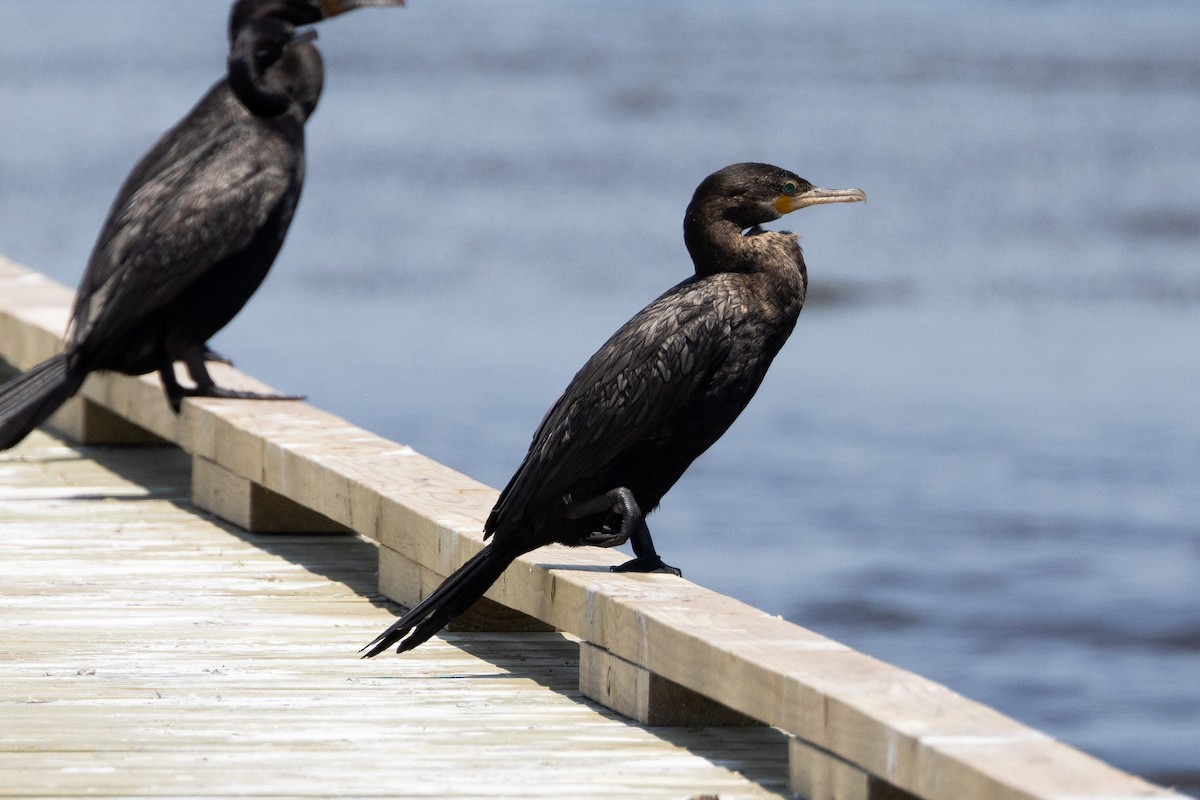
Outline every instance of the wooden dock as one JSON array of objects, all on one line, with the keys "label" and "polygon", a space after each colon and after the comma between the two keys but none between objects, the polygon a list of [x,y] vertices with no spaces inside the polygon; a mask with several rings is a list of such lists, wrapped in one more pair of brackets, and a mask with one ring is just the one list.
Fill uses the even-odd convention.
[{"label": "wooden dock", "polygon": [[[604,551],[547,548],[517,560],[464,624],[404,656],[358,661],[355,652],[393,619],[400,604],[412,604],[480,546],[480,528],[496,492],[414,452],[301,403],[188,399],[179,417],[169,412],[155,377],[94,376],[52,423],[76,445],[38,432],[0,462],[0,796],[499,796],[750,797],[796,794],[818,800],[1122,800],[1184,797],[1130,776],[940,686],[681,579],[660,575],[614,575],[605,568],[621,556]],[[59,349],[71,291],[0,258],[0,358],[22,369]],[[249,377],[224,368],[214,374],[221,384],[255,386]],[[141,441],[165,446],[100,447]]]},{"label": "wooden dock", "polygon": [[691,797],[776,797],[785,791],[787,744],[782,734],[769,728],[654,729],[638,726],[579,695],[577,642],[559,633],[446,635],[404,658],[357,659],[355,650],[389,624],[398,608],[375,593],[376,546],[355,536],[250,535],[201,512],[190,502],[190,460],[177,448],[77,448],[38,432],[14,451],[0,455],[0,786],[0,797],[171,796]]}]

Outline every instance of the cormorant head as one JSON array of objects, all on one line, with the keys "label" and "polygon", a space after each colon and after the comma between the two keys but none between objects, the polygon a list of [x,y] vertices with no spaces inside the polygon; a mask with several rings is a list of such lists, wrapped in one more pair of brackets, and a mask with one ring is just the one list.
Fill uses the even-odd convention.
[{"label": "cormorant head", "polygon": [[[314,111],[323,83],[323,69],[319,53],[311,43],[316,37],[315,32],[296,33],[296,27],[311,24],[361,7],[403,5],[404,0],[236,0],[231,9],[229,21],[230,51],[228,61],[228,73],[230,86],[241,102],[256,115],[273,116],[284,114],[295,102],[305,119]],[[271,72],[278,63],[282,68]]]},{"label": "cormorant head", "polygon": [[[817,187],[790,171],[762,163],[738,163],[726,167],[705,178],[697,188],[684,216],[684,240],[699,275],[705,275],[725,271],[743,271],[757,264],[752,252],[743,247],[742,232],[752,228],[751,233],[759,233],[758,225],[778,219],[786,214],[806,206],[825,203],[866,201],[866,195],[861,189],[826,189]],[[801,258],[799,248],[794,237],[788,237],[797,258]]]},{"label": "cormorant head", "polygon": [[864,201],[867,195],[860,189],[827,189],[816,186],[792,172],[775,166],[761,163],[738,163],[726,167],[707,177],[698,187],[689,206],[689,216],[704,209],[708,215],[718,215],[743,230],[777,219],[788,213],[810,205]]}]

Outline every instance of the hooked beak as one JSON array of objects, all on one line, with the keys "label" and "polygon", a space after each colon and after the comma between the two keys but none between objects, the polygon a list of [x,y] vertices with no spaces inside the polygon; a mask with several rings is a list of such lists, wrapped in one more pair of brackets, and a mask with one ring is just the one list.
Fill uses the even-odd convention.
[{"label": "hooked beak", "polygon": [[865,192],[859,188],[836,189],[829,189],[818,187],[813,187],[807,191],[794,196],[780,195],[774,202],[775,209],[782,215],[812,205],[831,203],[866,202],[867,198]]},{"label": "hooked beak", "polygon": [[355,9],[366,7],[380,7],[403,6],[406,0],[320,0],[320,5],[324,18],[330,18]]}]

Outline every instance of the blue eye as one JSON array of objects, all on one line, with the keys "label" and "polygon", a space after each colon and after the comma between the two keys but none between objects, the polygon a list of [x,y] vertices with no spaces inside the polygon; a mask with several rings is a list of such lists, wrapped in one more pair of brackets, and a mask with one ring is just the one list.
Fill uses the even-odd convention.
[{"label": "blue eye", "polygon": [[784,194],[791,196],[796,194],[797,188],[796,184],[792,181],[788,181],[783,185],[782,189]]}]

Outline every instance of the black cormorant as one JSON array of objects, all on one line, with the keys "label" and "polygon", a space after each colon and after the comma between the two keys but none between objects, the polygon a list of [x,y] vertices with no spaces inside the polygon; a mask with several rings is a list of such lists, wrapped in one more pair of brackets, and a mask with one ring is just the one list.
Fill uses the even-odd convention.
[{"label": "black cormorant", "polygon": [[[323,84],[322,61],[310,34],[295,29],[364,6],[402,5],[403,0],[236,0],[230,12],[227,75],[139,161],[121,187],[105,221],[77,292],[64,351],[0,386],[0,450],[14,446],[78,390],[89,372],[107,369],[133,375],[159,371],[170,405],[177,411],[184,395],[274,399],[275,397],[217,387],[206,369],[207,341],[236,315],[261,283],[281,246],[300,195],[304,172],[304,124],[316,106]],[[195,386],[183,388],[175,378],[174,361],[183,360]]]},{"label": "black cormorant", "polygon": [[490,543],[372,643],[366,656],[374,656],[398,641],[397,653],[416,648],[475,602],[517,556],[547,544],[614,546],[631,540],[636,557],[614,570],[680,572],[664,563],[655,550],[645,519],[691,464],[726,431],[754,395],[772,361],[796,324],[807,289],[806,268],[796,235],[761,229],[759,225],[809,205],[866,200],[860,189],[830,190],[819,188],[791,172],[767,164],[741,163],[716,171],[699,185],[684,216],[684,237],[696,273],[666,292],[627,322],[586,363],[545,416],[534,435],[526,457],[501,494],[483,529]]}]

